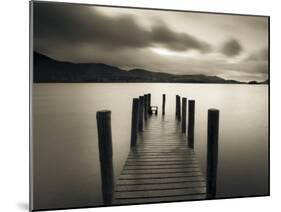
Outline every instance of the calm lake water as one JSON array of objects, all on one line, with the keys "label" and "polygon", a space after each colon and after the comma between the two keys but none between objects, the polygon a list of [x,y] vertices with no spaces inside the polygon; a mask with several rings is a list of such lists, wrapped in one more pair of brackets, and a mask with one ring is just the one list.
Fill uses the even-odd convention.
[{"label": "calm lake water", "polygon": [[101,186],[96,119],[96,111],[105,109],[112,110],[112,130],[115,179],[117,179],[122,169],[129,151],[131,112],[132,98],[148,93],[152,95],[152,105],[158,105],[161,109],[162,94],[166,93],[166,118],[174,118],[175,110],[175,94],[196,100],[195,111],[195,151],[204,172],[206,165],[207,128],[207,109],[212,108],[220,109],[219,159],[217,192],[219,197],[228,197],[258,195],[266,195],[268,191],[268,85],[234,85],[198,84],[137,83],[83,83],[79,84],[33,84],[33,108],[32,119],[33,123],[34,175],[34,208],[51,208],[102,205]]}]

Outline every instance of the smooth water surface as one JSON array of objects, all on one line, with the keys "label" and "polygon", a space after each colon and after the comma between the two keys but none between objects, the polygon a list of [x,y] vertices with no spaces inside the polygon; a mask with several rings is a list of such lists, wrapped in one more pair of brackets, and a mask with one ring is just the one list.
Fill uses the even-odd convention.
[{"label": "smooth water surface", "polygon": [[207,126],[207,109],[212,108],[220,109],[219,159],[217,192],[219,197],[230,197],[268,194],[268,85],[229,85],[207,84],[180,84],[158,83],[90,83],[72,84],[33,84],[32,120],[33,130],[32,135],[33,139],[34,193],[34,208],[45,208],[76,207],[102,205],[98,144],[97,136],[96,111],[107,109],[112,111],[112,128],[114,163],[115,179],[119,176],[129,151],[131,112],[132,98],[148,93],[152,94],[152,104],[160,107],[159,122],[161,119],[162,93],[166,94],[166,118],[174,118],[175,110],[175,94],[195,100],[195,150],[204,173],[206,166]]}]

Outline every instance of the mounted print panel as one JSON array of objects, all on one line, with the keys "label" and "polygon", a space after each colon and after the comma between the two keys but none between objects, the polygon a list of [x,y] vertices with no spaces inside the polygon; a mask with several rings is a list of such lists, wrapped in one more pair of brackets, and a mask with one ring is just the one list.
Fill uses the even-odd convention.
[{"label": "mounted print panel", "polygon": [[202,200],[269,195],[269,16],[259,16],[123,7],[37,1],[30,1],[30,29],[31,33],[30,62],[31,109],[30,116],[30,210],[40,210],[108,206]]}]

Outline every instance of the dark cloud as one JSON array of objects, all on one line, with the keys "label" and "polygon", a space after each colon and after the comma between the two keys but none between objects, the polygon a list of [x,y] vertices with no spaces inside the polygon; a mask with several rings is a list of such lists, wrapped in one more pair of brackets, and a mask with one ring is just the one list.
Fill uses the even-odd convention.
[{"label": "dark cloud", "polygon": [[198,39],[188,34],[173,31],[163,24],[159,23],[150,29],[146,29],[140,26],[132,16],[128,15],[123,15],[116,17],[109,17],[104,15],[91,7],[72,5],[55,5],[48,3],[35,3],[34,14],[34,31],[35,49],[45,48],[45,51],[52,51],[49,49],[71,45],[80,45],[80,46],[92,44],[98,45],[108,49],[129,48],[143,48],[158,45],[176,51],[184,51],[194,49],[204,52],[208,52],[211,48],[209,44]]},{"label": "dark cloud", "polygon": [[185,33],[176,33],[174,32],[164,25],[161,25],[153,27],[151,33],[153,42],[162,44],[166,47],[172,50],[179,51],[185,51],[191,49],[196,49],[201,51],[202,52],[206,52],[210,51],[211,47],[208,43],[201,41],[200,41],[194,37]]},{"label": "dark cloud", "polygon": [[229,40],[223,44],[222,49],[221,47],[221,52],[225,55],[231,57],[237,56],[242,51],[242,47],[240,43],[235,39],[231,39]]},{"label": "dark cloud", "polygon": [[103,16],[90,8],[91,7],[72,5],[56,5],[45,3],[35,3],[34,16],[34,30],[35,42],[50,41],[60,43],[58,42],[66,43],[70,45],[95,43],[104,45],[107,47],[111,48],[122,46],[139,47],[146,46],[149,40],[146,32],[140,28],[139,28],[134,19],[129,16],[123,16],[114,19]]}]

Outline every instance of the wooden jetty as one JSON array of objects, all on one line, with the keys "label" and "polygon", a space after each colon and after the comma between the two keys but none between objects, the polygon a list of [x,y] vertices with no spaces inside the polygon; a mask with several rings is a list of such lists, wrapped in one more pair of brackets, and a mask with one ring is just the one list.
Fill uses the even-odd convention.
[{"label": "wooden jetty", "polygon": [[[110,115],[110,111],[101,111],[97,112],[99,143],[102,183],[103,200],[105,205],[118,205],[151,203],[181,201],[207,199],[212,199],[216,197],[216,185],[218,158],[219,111],[215,109],[208,110],[208,118],[207,163],[206,177],[203,174],[194,151],[194,109],[195,101],[190,99],[188,113],[186,114],[187,99],[183,98],[182,115],[180,108],[180,96],[176,95],[176,119],[171,116],[164,116],[166,96],[163,94],[163,99],[162,116],[148,114],[151,109],[156,106],[151,106],[151,94],[146,94],[142,97],[133,99],[132,106],[131,133],[131,148],[122,171],[117,182],[114,183],[112,159],[112,149]],[[188,115],[188,126],[185,124]]]},{"label": "wooden jetty", "polygon": [[115,188],[114,199],[114,204],[133,204],[140,203],[163,202],[186,200],[206,199],[206,188],[205,177],[200,170],[200,166],[196,158],[193,150],[187,146],[186,134],[182,134],[180,124],[172,118],[168,121],[166,116],[164,120],[162,117],[153,116],[148,119],[147,125],[142,133],[138,135],[138,145],[132,148],[129,154],[121,174]]}]

